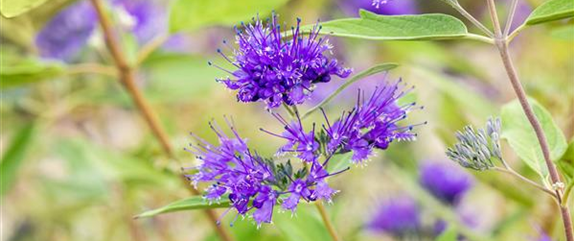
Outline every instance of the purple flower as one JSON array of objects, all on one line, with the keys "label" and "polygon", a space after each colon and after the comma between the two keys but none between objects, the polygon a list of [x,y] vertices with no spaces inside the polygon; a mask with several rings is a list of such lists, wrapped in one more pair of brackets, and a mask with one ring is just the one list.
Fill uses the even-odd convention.
[{"label": "purple flower", "polygon": [[415,233],[419,231],[421,225],[419,208],[415,201],[411,198],[406,196],[395,198],[383,203],[378,207],[370,221],[367,225],[368,229],[377,232],[382,232],[401,237],[405,236],[411,233]]},{"label": "purple flower", "polygon": [[211,201],[217,201],[227,196],[238,215],[246,216],[254,209],[251,215],[258,225],[271,222],[273,210],[280,196],[283,201],[282,208],[286,210],[295,211],[301,199],[310,202],[319,199],[330,201],[332,195],[337,192],[327,185],[326,178],[348,170],[348,168],[335,173],[328,173],[325,168],[331,158],[329,157],[321,164],[315,159],[311,161],[310,170],[300,169],[294,174],[290,163],[276,165],[273,159],[264,158],[251,151],[248,147],[245,139],[241,138],[229,121],[227,122],[234,136],[228,136],[215,124],[210,124],[211,128],[219,138],[219,145],[213,145],[194,135],[199,144],[191,146],[190,152],[194,153],[201,162],[199,166],[187,169],[197,169],[196,174],[186,175],[195,185],[199,182],[207,182],[212,184],[205,191],[204,197]]},{"label": "purple flower", "polygon": [[347,0],[339,0],[340,5],[345,13],[350,16],[358,17],[359,10],[364,9],[378,14],[387,15],[417,14],[419,12],[418,7],[416,1],[412,0]]},{"label": "purple flower", "polygon": [[413,88],[406,90],[399,89],[401,81],[400,80],[393,84],[380,87],[376,87],[370,98],[365,101],[364,96],[364,92],[359,91],[357,103],[353,110],[346,112],[336,121],[331,125],[324,113],[327,124],[324,128],[329,138],[327,148],[330,153],[338,153],[353,152],[352,162],[358,163],[369,158],[374,148],[381,149],[387,149],[390,143],[396,140],[400,141],[404,140],[409,141],[416,139],[416,134],[411,132],[413,126],[401,126],[396,123],[406,118],[408,112],[416,103],[407,104],[402,106],[397,106],[397,100],[403,96]]},{"label": "purple flower", "polygon": [[[99,20],[91,4],[87,1],[79,1],[60,12],[47,23],[38,34],[35,41],[42,57],[58,59],[69,61],[77,55],[83,47],[87,44],[88,40],[95,30],[96,25]],[[151,40],[154,36],[166,31],[166,26],[163,10],[154,1],[148,0],[113,0],[112,3],[116,10],[119,16],[119,22],[126,27],[128,31],[133,31],[139,43],[143,43]]]},{"label": "purple flower", "polygon": [[306,37],[300,33],[299,27],[301,19],[297,19],[297,26],[291,30],[292,37],[288,40],[283,39],[281,27],[277,22],[277,17],[274,13],[271,19],[265,27],[259,18],[252,24],[246,25],[242,23],[242,30],[236,28],[238,49],[233,50],[234,58],[229,58],[219,50],[218,51],[227,61],[234,65],[237,69],[232,72],[216,66],[232,75],[233,79],[229,77],[217,79],[225,84],[228,89],[238,90],[237,99],[243,102],[249,102],[262,101],[266,103],[268,108],[275,108],[284,103],[288,105],[294,105],[303,103],[313,89],[315,84],[329,82],[333,75],[345,78],[350,74],[351,70],[340,66],[336,59],[331,59],[323,54],[332,48],[326,39],[318,36],[321,27],[316,26]]},{"label": "purple flower", "polygon": [[42,57],[60,59],[68,61],[75,57],[86,43],[95,28],[97,21],[97,17],[91,5],[86,1],[80,1],[61,11],[46,24],[40,31],[36,37],[35,43]]},{"label": "purple flower", "polygon": [[456,166],[444,163],[434,162],[425,162],[420,169],[420,183],[437,198],[445,202],[453,205],[457,204],[460,199],[471,187],[473,182],[471,177],[465,172]]},{"label": "purple flower", "polygon": [[293,152],[298,153],[298,157],[303,160],[307,162],[313,162],[318,158],[318,154],[319,144],[315,138],[315,128],[313,124],[313,129],[310,132],[306,133],[303,128],[302,123],[298,115],[296,121],[289,123],[279,114],[274,114],[272,115],[284,125],[285,131],[280,135],[278,135],[262,129],[261,130],[267,133],[287,140],[287,142],[284,146],[279,149],[278,154],[282,154],[288,152]]}]

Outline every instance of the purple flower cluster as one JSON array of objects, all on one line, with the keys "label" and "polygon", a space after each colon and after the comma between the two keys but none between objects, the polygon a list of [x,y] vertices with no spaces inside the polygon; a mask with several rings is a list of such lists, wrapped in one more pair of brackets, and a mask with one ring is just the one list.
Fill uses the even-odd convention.
[{"label": "purple flower cluster", "polygon": [[403,237],[409,234],[417,233],[421,228],[421,220],[419,208],[415,200],[407,196],[401,196],[382,203],[380,205],[375,212],[370,222],[367,224],[367,228],[372,231],[387,233],[399,237]]},{"label": "purple flower cluster", "polygon": [[453,165],[436,162],[425,162],[420,169],[420,182],[424,188],[425,188],[437,198],[451,205],[456,205],[468,190],[472,187],[473,179],[465,172],[458,167]]},{"label": "purple flower cluster", "polygon": [[275,108],[284,103],[288,105],[294,105],[303,103],[313,89],[315,84],[329,82],[333,75],[345,78],[351,73],[351,69],[344,68],[334,59],[328,58],[324,53],[332,48],[326,39],[319,37],[320,26],[316,25],[306,38],[299,28],[301,20],[297,19],[297,26],[291,30],[291,36],[289,40],[284,40],[287,36],[281,35],[282,29],[278,23],[277,16],[273,14],[268,24],[264,25],[260,19],[254,19],[255,23],[247,25],[243,23],[241,29],[236,28],[238,49],[233,50],[233,60],[218,50],[221,55],[237,69],[233,71],[229,71],[217,66],[232,75],[234,79],[230,77],[217,79],[225,84],[228,89],[238,90],[237,99],[242,102],[251,102],[262,101],[266,103],[268,108]]},{"label": "purple flower cluster", "polygon": [[364,92],[359,91],[357,102],[354,109],[345,113],[337,120],[332,125],[325,116],[327,124],[324,128],[329,139],[326,150],[330,153],[340,153],[353,152],[352,162],[359,163],[369,158],[372,154],[373,148],[386,150],[392,141],[411,141],[416,138],[416,134],[412,133],[413,125],[407,126],[401,126],[397,123],[407,117],[407,113],[415,106],[415,102],[399,106],[397,100],[413,89],[404,90],[401,86],[401,79],[393,84],[389,84],[382,87],[376,87],[368,101],[364,99]]},{"label": "purple flower cluster", "polygon": [[196,186],[198,182],[207,182],[212,184],[205,192],[205,198],[211,201],[217,201],[223,198],[228,198],[238,215],[245,216],[253,209],[252,217],[258,225],[265,223],[270,223],[275,205],[280,201],[283,209],[295,211],[301,199],[310,202],[319,199],[330,201],[332,195],[337,192],[330,188],[324,180],[328,177],[339,173],[328,173],[325,168],[330,158],[321,164],[315,161],[311,164],[310,171],[304,168],[294,173],[291,163],[276,165],[272,159],[263,158],[249,149],[245,139],[241,138],[228,120],[228,124],[233,132],[233,136],[228,136],[215,124],[209,124],[219,138],[219,145],[213,145],[195,135],[199,143],[195,146],[191,145],[190,152],[194,153],[202,163],[198,166],[191,169],[197,169],[197,173],[187,176]]},{"label": "purple flower cluster", "polygon": [[[88,1],[83,0],[77,2],[61,11],[44,26],[37,35],[35,42],[42,57],[71,61],[80,51],[87,44],[90,37],[96,29],[97,17],[95,11]],[[166,31],[166,24],[162,21],[164,13],[153,0],[111,0],[113,6],[119,10],[114,12],[119,15],[120,24],[129,31],[133,31],[134,35],[140,44],[148,41],[154,36],[162,32]]]},{"label": "purple flower cluster", "polygon": [[[416,139],[416,134],[411,132],[414,126],[401,126],[396,123],[406,118],[407,114],[416,103],[410,103],[399,107],[396,101],[413,88],[406,90],[401,89],[399,80],[393,84],[376,87],[370,98],[365,100],[363,91],[359,91],[356,104],[353,110],[346,112],[331,125],[324,111],[323,112],[326,123],[323,127],[322,131],[317,137],[314,124],[312,131],[306,133],[297,114],[298,121],[289,123],[277,114],[273,115],[284,125],[285,131],[281,134],[275,134],[262,130],[270,134],[288,140],[287,144],[280,149],[279,153],[294,152],[303,160],[311,162],[317,159],[321,154],[330,155],[353,152],[352,163],[361,163],[372,155],[374,149],[387,149],[390,143],[394,141],[410,141]],[[325,150],[320,150],[319,136],[326,136]]]}]

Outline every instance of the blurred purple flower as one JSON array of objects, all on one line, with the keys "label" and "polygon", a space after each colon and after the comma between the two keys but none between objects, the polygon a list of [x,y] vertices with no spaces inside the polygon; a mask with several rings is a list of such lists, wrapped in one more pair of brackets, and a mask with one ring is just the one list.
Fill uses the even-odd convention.
[{"label": "blurred purple flower", "polygon": [[75,57],[86,43],[95,28],[97,21],[97,17],[91,5],[86,1],[80,1],[66,8],[60,12],[47,23],[37,35],[35,42],[39,50],[42,57],[60,59],[68,61]]},{"label": "blurred purple flower", "polygon": [[230,79],[230,77],[217,79],[225,84],[230,90],[238,90],[237,99],[242,102],[251,102],[262,101],[266,103],[268,108],[275,108],[284,103],[288,105],[302,104],[313,90],[315,84],[329,82],[333,75],[345,78],[351,73],[350,69],[344,68],[334,59],[329,58],[323,54],[332,48],[326,39],[319,36],[320,27],[316,26],[307,36],[300,33],[299,28],[301,20],[297,19],[297,26],[291,30],[292,37],[288,40],[283,40],[281,27],[278,23],[277,17],[274,13],[266,27],[260,19],[255,19],[253,24],[246,25],[242,23],[243,30],[236,29],[236,40],[239,48],[233,51],[234,59],[229,58],[218,49],[220,54],[237,69],[232,72],[216,66],[232,75],[234,79]]},{"label": "blurred purple flower", "polygon": [[114,7],[122,7],[127,15],[124,23],[129,30],[132,31],[139,43],[144,43],[152,39],[156,36],[167,31],[167,26],[165,9],[162,8],[158,3],[153,0],[113,0]]},{"label": "blurred purple flower", "polygon": [[[518,3],[512,23],[511,27],[511,31],[515,30],[518,27],[527,19],[530,14],[532,10],[531,6],[526,2],[524,1],[518,1]],[[507,0],[507,1],[509,5],[511,1]]]},{"label": "blurred purple flower", "polygon": [[445,202],[453,205],[457,204],[463,195],[471,188],[473,181],[471,176],[458,167],[450,164],[437,162],[427,162],[422,164],[420,170],[420,175],[419,180],[423,186],[437,198]]},{"label": "blurred purple flower", "polygon": [[367,229],[377,232],[382,232],[396,236],[401,237],[420,231],[421,224],[419,208],[416,202],[411,198],[407,196],[403,196],[397,198],[391,199],[379,205],[371,219],[367,225]]},{"label": "blurred purple flower", "polygon": [[359,16],[359,9],[364,9],[378,14],[387,15],[393,15],[416,14],[419,12],[418,9],[417,4],[415,0],[390,0],[386,1],[376,0],[339,0],[340,5],[343,10],[347,15],[356,17]]},{"label": "blurred purple flower", "polygon": [[[97,16],[91,5],[88,1],[82,0],[61,11],[46,24],[36,36],[36,44],[42,57],[60,59],[65,61],[69,61],[78,54],[83,47],[87,44],[88,40],[94,31],[98,20]],[[115,11],[119,18],[120,22],[128,31],[132,31],[140,44],[149,41],[155,36],[166,31],[165,15],[162,8],[157,5],[154,1],[148,0],[113,0],[112,3],[120,11]]]}]

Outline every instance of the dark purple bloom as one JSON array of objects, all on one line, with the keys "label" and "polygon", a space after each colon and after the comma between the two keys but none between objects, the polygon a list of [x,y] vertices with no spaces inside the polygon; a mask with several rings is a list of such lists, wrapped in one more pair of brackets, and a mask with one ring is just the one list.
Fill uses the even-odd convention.
[{"label": "dark purple bloom", "polygon": [[97,17],[91,5],[86,1],[80,1],[61,11],[46,24],[38,34],[35,41],[40,53],[41,57],[60,59],[68,61],[75,57],[86,43],[95,28],[97,21]]},{"label": "dark purple bloom", "polygon": [[263,131],[267,133],[287,140],[287,142],[284,146],[280,148],[278,154],[282,154],[288,152],[293,152],[297,153],[299,158],[305,161],[309,162],[313,162],[318,158],[318,154],[319,144],[315,138],[315,128],[313,124],[313,129],[310,132],[306,133],[303,128],[302,123],[298,116],[296,121],[289,123],[279,114],[274,114],[272,115],[284,125],[285,131],[280,135],[274,134],[268,131],[261,129]]},{"label": "dark purple bloom", "polygon": [[246,144],[246,140],[241,138],[228,120],[233,136],[227,136],[216,124],[210,125],[219,138],[219,145],[213,145],[194,135],[198,142],[197,146],[192,145],[190,152],[194,153],[201,162],[199,166],[189,169],[196,169],[197,173],[186,176],[195,184],[202,182],[213,183],[206,190],[204,197],[211,201],[217,201],[227,195],[232,205],[239,215],[246,216],[253,209],[252,216],[258,225],[271,222],[272,215],[274,207],[281,195],[283,201],[282,208],[286,210],[295,211],[301,199],[310,202],[319,199],[330,201],[332,195],[336,192],[327,185],[326,178],[348,170],[348,168],[338,172],[328,173],[325,168],[331,158],[327,158],[321,165],[316,159],[312,159],[310,170],[302,169],[293,174],[290,162],[286,165],[275,165],[274,160],[264,158],[251,151]]},{"label": "dark purple bloom", "polygon": [[236,40],[239,48],[234,50],[234,59],[229,58],[217,50],[223,57],[238,69],[231,71],[224,70],[231,74],[233,79],[229,77],[217,79],[226,85],[229,89],[238,90],[237,99],[243,102],[264,101],[269,108],[275,108],[284,103],[288,105],[294,105],[303,103],[313,89],[315,84],[329,82],[334,75],[344,78],[350,74],[351,70],[340,66],[336,59],[331,59],[323,54],[332,48],[326,39],[319,37],[320,27],[316,26],[307,37],[300,33],[299,28],[300,21],[298,18],[296,28],[292,28],[292,37],[288,40],[283,39],[281,26],[277,22],[277,17],[274,13],[266,26],[258,19],[252,24],[246,25],[242,23],[242,30],[236,28],[237,33]]},{"label": "dark purple bloom", "polygon": [[412,198],[405,196],[389,200],[381,204],[377,209],[367,226],[371,230],[377,232],[382,232],[397,236],[402,237],[411,233],[415,233],[419,231],[421,224],[419,208],[416,202]]},{"label": "dark purple bloom", "polygon": [[350,16],[358,16],[359,10],[364,9],[378,14],[387,15],[393,15],[416,14],[419,12],[417,4],[415,0],[353,0],[339,0],[340,5],[346,14]]},{"label": "dark purple bloom", "polygon": [[458,167],[450,164],[435,162],[425,162],[420,169],[420,183],[431,193],[440,200],[450,204],[457,204],[461,197],[471,188],[473,182],[472,177]]},{"label": "dark purple bloom", "polygon": [[400,87],[400,80],[393,84],[380,87],[376,87],[369,100],[364,100],[364,92],[359,91],[357,103],[354,109],[348,112],[343,113],[341,117],[331,125],[325,114],[327,125],[324,129],[329,137],[327,148],[330,153],[338,153],[353,152],[352,162],[358,163],[366,159],[371,155],[373,148],[382,149],[386,149],[390,143],[396,140],[400,141],[404,140],[409,141],[416,139],[416,134],[411,132],[413,126],[401,126],[396,123],[406,118],[408,112],[416,104],[414,103],[399,106],[396,101],[412,89],[404,90]]}]

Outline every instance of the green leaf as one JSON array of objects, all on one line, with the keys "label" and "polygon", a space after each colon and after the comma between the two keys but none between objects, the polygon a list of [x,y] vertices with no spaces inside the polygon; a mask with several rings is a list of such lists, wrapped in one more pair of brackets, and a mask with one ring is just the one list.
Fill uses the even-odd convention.
[{"label": "green leaf", "polygon": [[562,157],[556,163],[558,168],[561,173],[565,178],[567,182],[567,183],[572,182],[574,181],[574,140],[572,140],[568,146],[568,148]]},{"label": "green leaf", "polygon": [[301,119],[304,119],[317,110],[327,104],[335,97],[345,89],[352,84],[357,81],[363,79],[367,77],[381,72],[390,70],[399,66],[395,63],[382,63],[384,64],[379,64],[372,67],[359,73],[352,77],[337,89],[320,103],[313,107],[304,114],[302,115]]},{"label": "green leaf", "polygon": [[533,25],[561,19],[573,17],[574,15],[574,1],[570,0],[550,0],[545,2],[533,11],[526,21],[526,25]]},{"label": "green leaf", "polygon": [[558,40],[570,41],[574,41],[574,24],[569,24],[569,25],[558,27],[552,30],[550,34],[551,36],[552,37]]},{"label": "green leaf", "polygon": [[7,18],[12,18],[27,12],[47,2],[49,0],[3,0],[0,4],[0,11],[3,16]]},{"label": "green leaf", "polygon": [[160,214],[181,211],[193,210],[200,209],[204,209],[221,208],[230,207],[231,204],[228,198],[224,198],[219,202],[210,203],[209,201],[205,199],[201,196],[194,196],[185,199],[179,200],[157,209],[147,211],[134,217],[137,218],[141,218],[152,217]]},{"label": "green leaf", "polygon": [[458,233],[456,229],[452,227],[450,227],[447,229],[438,236],[435,240],[436,241],[457,241],[458,239]]},{"label": "green leaf", "polygon": [[[536,172],[546,181],[549,174],[537,137],[526,116],[518,100],[515,100],[502,107],[501,115],[502,121],[502,138],[505,138],[516,153],[526,164]],[[551,159],[556,160],[562,157],[567,148],[567,142],[562,132],[554,122],[549,112],[541,105],[533,99],[529,98],[529,102],[537,119],[540,122],[548,143]]]},{"label": "green leaf", "polygon": [[245,0],[241,1],[233,0],[220,0],[216,1],[210,0],[176,0],[172,6],[170,11],[169,28],[171,33],[182,31],[192,31],[208,25],[221,25],[228,26],[237,24],[240,21],[246,21],[257,15],[262,16],[268,15],[271,11],[280,7],[285,4],[288,0],[267,0],[263,1],[257,0]]},{"label": "green leaf", "polygon": [[[394,16],[380,15],[363,10],[360,11],[361,18],[351,18],[335,20],[321,23],[322,28],[320,32],[336,36],[376,40],[433,40],[462,38],[468,34],[467,29],[463,22],[453,16],[442,14],[399,15]],[[307,30],[312,29],[314,25],[306,25],[301,28]]]},{"label": "green leaf", "polygon": [[22,128],[18,132],[14,137],[10,145],[7,149],[5,153],[2,157],[2,161],[0,164],[1,183],[0,184],[0,196],[4,196],[4,194],[8,192],[12,186],[15,180],[18,173],[18,170],[22,163],[25,158],[28,149],[32,142],[33,137],[35,132],[35,127],[34,123],[30,123]]},{"label": "green leaf", "polygon": [[65,74],[65,69],[62,64],[53,62],[45,62],[32,59],[18,60],[9,58],[8,60],[4,59],[0,65],[0,88],[6,88],[20,86],[20,85],[33,83],[53,78]]}]

